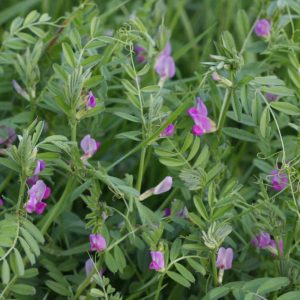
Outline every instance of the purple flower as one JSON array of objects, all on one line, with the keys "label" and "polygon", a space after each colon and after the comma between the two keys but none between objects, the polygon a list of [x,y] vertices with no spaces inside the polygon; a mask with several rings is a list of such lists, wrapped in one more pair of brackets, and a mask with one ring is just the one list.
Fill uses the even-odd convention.
[{"label": "purple flower", "polygon": [[[92,259],[91,258],[89,259],[85,262],[85,269],[86,277],[88,277],[92,271],[92,270],[96,268],[96,265]],[[98,274],[102,277],[104,273],[104,268],[101,268],[99,273],[99,271],[98,270]]]},{"label": "purple flower", "polygon": [[157,186],[153,188],[153,194],[157,195],[160,194],[164,193],[168,191],[172,188],[173,180],[171,176],[168,176],[164,178]]},{"label": "purple flower", "polygon": [[162,252],[160,251],[152,251],[150,252],[152,260],[149,266],[149,269],[153,269],[159,272],[159,271],[163,271],[165,267],[164,260],[164,256]]},{"label": "purple flower", "polygon": [[28,213],[36,212],[38,214],[42,214],[44,211],[47,205],[44,201],[43,203],[42,200],[49,198],[51,194],[51,189],[48,187],[46,185],[42,180],[38,180],[28,191],[29,200],[25,203],[25,208]]},{"label": "purple flower", "polygon": [[270,244],[271,238],[269,233],[265,232],[261,232],[258,236],[257,234],[256,236],[251,242],[252,245],[256,247],[264,249],[265,248]]},{"label": "purple flower", "polygon": [[90,251],[95,251],[100,252],[104,250],[107,246],[105,238],[100,234],[90,234],[89,238],[90,240]]},{"label": "purple flower", "polygon": [[46,166],[44,161],[42,160],[38,160],[37,163],[37,165],[34,172],[34,175],[38,175],[41,171],[45,169]]},{"label": "purple flower", "polygon": [[175,125],[171,123],[172,124],[170,124],[160,133],[160,137],[165,137],[172,136],[174,134],[175,126]]},{"label": "purple flower", "polygon": [[[269,250],[273,253],[272,254],[278,255],[278,252],[277,248],[276,241],[272,239],[270,242],[269,246],[271,249]],[[281,256],[283,253],[283,242],[284,241],[280,240],[279,239],[278,244]]]},{"label": "purple flower", "polygon": [[140,64],[141,63],[145,62],[145,57],[144,52],[145,54],[145,49],[142,47],[138,45],[135,45],[134,50],[136,54],[137,60]]},{"label": "purple flower", "polygon": [[278,191],[280,191],[287,187],[288,183],[288,178],[287,174],[283,173],[276,169],[271,172],[272,180],[272,189]]},{"label": "purple flower", "polygon": [[218,252],[218,254],[216,264],[217,268],[224,270],[227,270],[232,268],[233,252],[232,248],[228,248],[226,249],[222,247],[221,247]]},{"label": "purple flower", "polygon": [[171,55],[171,44],[168,42],[165,47],[162,51],[157,58],[155,65],[155,70],[158,75],[164,80],[168,78],[171,78],[175,76],[176,69],[174,60],[172,56]]},{"label": "purple flower", "polygon": [[267,99],[268,100],[272,102],[272,101],[276,101],[278,98],[278,96],[274,94],[270,93],[266,93],[265,96]]},{"label": "purple flower", "polygon": [[0,200],[0,207],[4,206],[4,201],[1,197]]},{"label": "purple flower", "polygon": [[197,107],[191,107],[188,111],[189,116],[192,118],[195,124],[192,129],[192,133],[197,136],[201,136],[206,133],[214,130],[214,123],[207,117],[208,113],[207,109],[203,101],[200,97],[197,97]]},{"label": "purple flower", "polygon": [[81,147],[84,152],[84,154],[81,158],[82,160],[86,160],[91,157],[96,153],[100,146],[100,142],[98,142],[89,135],[87,135],[81,140],[80,145]]},{"label": "purple flower", "polygon": [[164,210],[164,215],[165,217],[169,217],[171,214],[171,207],[170,209],[169,207]]},{"label": "purple flower", "polygon": [[266,19],[261,19],[256,22],[255,28],[254,30],[256,35],[260,37],[266,37],[270,35],[271,31],[271,26],[270,22]]},{"label": "purple flower", "polygon": [[96,105],[96,99],[92,92],[93,91],[89,91],[88,96],[86,103],[86,110],[91,109],[89,108],[94,108]]}]

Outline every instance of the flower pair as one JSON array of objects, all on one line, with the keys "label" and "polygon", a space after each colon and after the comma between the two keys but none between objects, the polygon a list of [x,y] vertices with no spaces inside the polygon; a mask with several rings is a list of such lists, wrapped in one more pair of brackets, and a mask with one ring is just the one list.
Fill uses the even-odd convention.
[{"label": "flower pair", "polygon": [[216,130],[215,124],[212,120],[207,117],[208,113],[207,109],[203,101],[200,97],[197,97],[196,102],[197,100],[197,106],[195,107],[191,107],[188,111],[189,116],[193,119],[194,123],[195,123],[192,129],[192,133],[197,136],[201,136],[206,133],[212,132]]},{"label": "flower pair", "polygon": [[[271,239],[271,237],[269,233],[265,232],[261,232],[260,234],[256,235],[254,239],[251,242],[252,245],[258,248],[263,249],[270,251],[273,255],[278,255],[277,245],[276,244],[275,240]],[[283,253],[283,242],[284,241],[280,240],[278,242],[279,249],[281,254]]]},{"label": "flower pair", "polygon": [[24,207],[28,213],[32,213],[34,212],[38,214],[42,214],[44,211],[47,205],[48,204],[42,201],[50,197],[51,193],[51,189],[42,181],[44,180],[39,180],[28,190],[28,194],[29,198]]},{"label": "flower pair", "polygon": [[272,170],[271,175],[271,177],[272,189],[276,191],[281,191],[287,187],[288,185],[288,178],[287,174],[277,169],[276,170]]}]

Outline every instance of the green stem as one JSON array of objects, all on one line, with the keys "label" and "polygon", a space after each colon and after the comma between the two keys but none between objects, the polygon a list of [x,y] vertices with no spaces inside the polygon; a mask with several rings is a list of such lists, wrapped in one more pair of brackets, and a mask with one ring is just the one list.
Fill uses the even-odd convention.
[{"label": "green stem", "polygon": [[223,104],[222,105],[218,121],[217,128],[218,132],[221,133],[221,131],[224,125],[226,119],[226,115],[229,107],[232,93],[232,88],[228,88],[226,91]]},{"label": "green stem", "polygon": [[77,122],[75,121],[71,123],[71,140],[72,142],[76,142],[77,140],[76,141],[77,131]]},{"label": "green stem", "polygon": [[157,291],[155,297],[155,299],[153,300],[159,300],[160,293],[164,277],[164,274],[162,274],[159,280],[158,285]]},{"label": "green stem", "polygon": [[25,193],[26,179],[26,177],[22,175],[21,177],[20,175],[20,186],[18,200],[17,206],[17,210],[19,210],[21,206],[24,193]]},{"label": "green stem", "polygon": [[66,202],[69,200],[71,194],[75,187],[76,181],[75,177],[70,177],[66,185],[65,189],[60,199],[59,200],[53,207],[44,217],[38,224],[38,228],[39,227],[42,234],[45,234],[50,226],[58,217],[61,214],[65,207]]},{"label": "green stem", "polygon": [[218,285],[218,277],[216,265],[216,253],[214,250],[211,256],[211,262],[213,277],[214,282],[214,286],[217,287]]},{"label": "green stem", "polygon": [[141,154],[139,168],[138,177],[136,187],[136,188],[140,193],[141,189],[142,183],[144,171],[145,162],[146,152],[146,147],[144,147],[143,149],[142,147]]}]

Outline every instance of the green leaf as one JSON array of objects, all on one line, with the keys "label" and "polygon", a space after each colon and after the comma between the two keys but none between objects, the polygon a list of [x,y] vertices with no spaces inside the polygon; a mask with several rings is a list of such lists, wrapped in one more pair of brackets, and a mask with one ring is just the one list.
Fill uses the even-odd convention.
[{"label": "green leaf", "polygon": [[141,89],[141,91],[145,93],[149,93],[158,92],[160,89],[160,87],[156,85],[150,85],[152,86],[148,86]]},{"label": "green leaf", "polygon": [[193,159],[197,153],[200,147],[200,139],[196,137],[194,140],[194,142],[189,154],[188,159],[187,157],[187,161],[189,161]]},{"label": "green leaf", "polygon": [[118,268],[121,271],[119,272],[123,272],[123,271],[126,266],[126,260],[124,255],[121,249],[117,244],[114,248],[114,254],[115,260],[117,264]]},{"label": "green leaf", "polygon": [[266,136],[269,123],[270,119],[269,108],[267,107],[266,106],[261,116],[260,125],[260,131],[263,138],[267,137]]},{"label": "green leaf", "polygon": [[216,300],[221,298],[228,294],[230,291],[230,289],[226,287],[218,287],[209,291],[204,298],[201,299],[204,300]]},{"label": "green leaf", "polygon": [[180,252],[181,248],[181,246],[182,244],[180,239],[176,239],[175,242],[173,242],[170,252],[170,259],[171,261],[175,260],[178,256]]},{"label": "green leaf", "polygon": [[34,10],[30,12],[26,17],[24,21],[23,26],[26,26],[34,22],[39,18],[40,14],[35,10]]},{"label": "green leaf", "polygon": [[35,295],[36,291],[35,288],[29,285],[25,284],[14,284],[11,288],[10,290],[14,293],[20,295]]},{"label": "green leaf", "polygon": [[235,128],[231,127],[225,127],[227,128],[223,128],[222,132],[223,130],[224,133],[225,134],[236,139],[238,139],[244,141],[253,142],[257,142],[258,140],[258,138],[253,134],[249,132],[242,129]]},{"label": "green leaf", "polygon": [[300,298],[300,291],[292,291],[287,293],[286,293],[278,297],[277,300],[299,300]]},{"label": "green leaf", "polygon": [[8,284],[8,283],[10,280],[10,270],[9,265],[6,259],[4,259],[2,264],[1,273],[1,278],[2,282],[4,285]]},{"label": "green leaf", "polygon": [[55,281],[50,280],[46,280],[45,284],[52,290],[58,294],[64,296],[71,296],[68,288],[62,284]]},{"label": "green leaf", "polygon": [[195,271],[201,273],[204,277],[206,274],[206,269],[199,263],[193,259],[189,258],[188,257],[187,261],[190,265]]},{"label": "green leaf", "polygon": [[271,292],[279,290],[284,287],[288,285],[289,285],[290,281],[287,277],[278,277],[274,278],[269,278],[266,282],[262,283],[259,287],[257,291],[258,294],[263,295],[267,294]]},{"label": "green leaf", "polygon": [[271,107],[279,111],[289,115],[300,115],[300,109],[294,105],[290,103],[284,102],[273,102],[269,105],[271,105]]},{"label": "green leaf", "polygon": [[105,294],[101,291],[99,289],[93,288],[90,290],[90,295],[94,297],[105,297]]},{"label": "green leaf", "polygon": [[186,279],[191,282],[195,282],[195,279],[193,275],[187,268],[182,265],[178,263],[175,263],[175,267],[180,274]]},{"label": "green leaf", "polygon": [[170,167],[177,167],[182,166],[186,164],[186,162],[182,160],[174,158],[170,158],[164,157],[166,158],[160,158],[159,160],[162,164],[167,166]]},{"label": "green leaf", "polygon": [[19,240],[22,247],[26,255],[26,256],[29,260],[31,264],[31,265],[35,264],[36,260],[35,261],[35,257],[31,251],[29,246],[25,240],[21,237],[19,237]]},{"label": "green leaf", "polygon": [[110,252],[106,252],[105,255],[105,262],[108,268],[112,273],[116,273],[118,270],[118,266],[116,261]]},{"label": "green leaf", "polygon": [[[45,241],[43,236],[39,229],[33,224],[29,221],[23,218],[22,223],[25,228],[39,243],[43,244]],[[55,137],[59,137],[61,136],[57,136]],[[53,135],[52,137],[54,137]],[[49,136],[48,138],[50,138]],[[64,136],[63,138],[65,138]]]},{"label": "green leaf", "polygon": [[20,172],[20,168],[19,165],[15,162],[9,159],[5,158],[2,158],[1,156],[0,160],[0,164],[10,169],[19,173]]},{"label": "green leaf", "polygon": [[28,244],[33,251],[36,256],[39,256],[40,254],[40,250],[38,245],[36,241],[31,235],[28,231],[21,227],[20,230],[22,234],[22,235],[25,239]]},{"label": "green leaf", "polygon": [[76,66],[76,62],[74,54],[72,49],[70,45],[66,43],[62,43],[62,47],[64,56],[67,62],[71,67],[75,68]]},{"label": "green leaf", "polygon": [[189,288],[190,286],[190,282],[187,280],[181,275],[177,273],[172,271],[169,271],[165,273],[173,280],[179,284],[185,287]]},{"label": "green leaf", "polygon": [[204,204],[203,203],[200,197],[198,196],[194,196],[193,200],[194,202],[194,204],[198,212],[202,217],[204,220],[208,221],[209,219],[209,217]]},{"label": "green leaf", "polygon": [[286,87],[282,86],[275,86],[271,87],[261,87],[261,91],[266,93],[270,93],[281,96],[294,96],[294,91]]},{"label": "green leaf", "polygon": [[14,255],[13,253],[14,257],[16,270],[17,271],[17,275],[21,276],[24,275],[24,270],[25,272],[24,265],[24,264],[21,256],[19,251],[15,247],[14,251]]},{"label": "green leaf", "polygon": [[133,86],[128,80],[124,79],[122,81],[121,79],[123,86],[124,84],[125,89],[130,93],[134,95],[138,95],[138,91],[137,91],[136,87]]}]

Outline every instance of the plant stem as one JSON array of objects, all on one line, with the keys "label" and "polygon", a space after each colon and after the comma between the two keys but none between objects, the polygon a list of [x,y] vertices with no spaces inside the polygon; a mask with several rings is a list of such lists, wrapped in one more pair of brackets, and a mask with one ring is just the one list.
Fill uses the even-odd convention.
[{"label": "plant stem", "polygon": [[216,253],[214,250],[211,257],[211,263],[213,275],[214,285],[216,288],[218,285],[218,277],[216,265]]},{"label": "plant stem", "polygon": [[23,196],[25,191],[26,181],[26,177],[23,175],[21,175],[20,178],[20,186],[18,200],[17,206],[17,210],[19,210],[22,203]]},{"label": "plant stem", "polygon": [[230,103],[232,92],[232,88],[228,88],[226,91],[223,104],[222,105],[218,121],[217,128],[217,129],[219,133],[220,134],[225,122],[226,118],[226,114],[228,110]]},{"label": "plant stem", "polygon": [[75,121],[71,123],[71,140],[72,142],[76,142],[77,130],[77,122]]},{"label": "plant stem", "polygon": [[155,299],[153,300],[159,300],[160,292],[162,285],[164,277],[164,274],[162,274],[159,280],[157,290],[155,297]]},{"label": "plant stem", "polygon": [[146,147],[143,147],[141,151],[141,154],[139,168],[138,177],[137,181],[136,188],[140,193],[141,189],[142,183],[144,171],[145,161],[146,151]]},{"label": "plant stem", "polygon": [[45,234],[50,226],[54,221],[61,214],[65,207],[65,203],[67,202],[70,197],[71,194],[75,187],[75,183],[76,183],[75,177],[70,177],[67,183],[64,191],[60,199],[59,200],[53,207],[44,217],[38,224],[38,228],[39,227],[42,234]]}]

